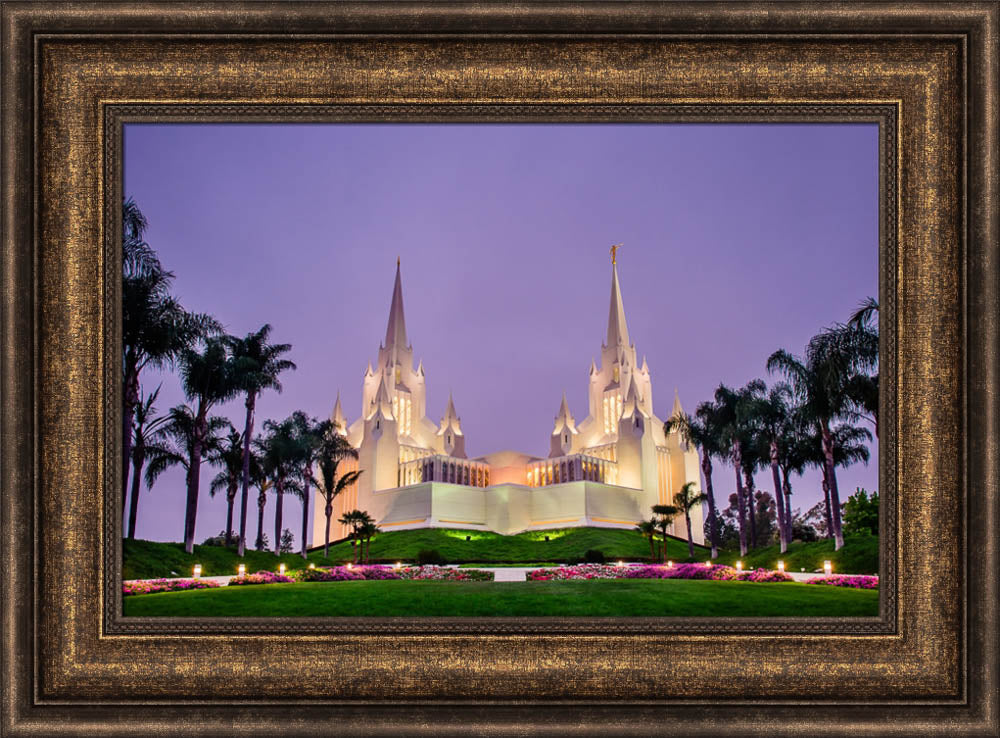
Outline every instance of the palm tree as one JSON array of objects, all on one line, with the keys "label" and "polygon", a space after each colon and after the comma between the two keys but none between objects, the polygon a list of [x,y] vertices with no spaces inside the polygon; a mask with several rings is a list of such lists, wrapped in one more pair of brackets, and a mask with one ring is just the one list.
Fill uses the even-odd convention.
[{"label": "palm tree", "polygon": [[290,417],[278,423],[270,420],[264,422],[265,435],[262,441],[262,464],[273,484],[273,490],[276,496],[274,552],[279,555],[283,513],[283,499],[285,494],[299,489],[295,477],[299,470],[298,447],[294,422]]},{"label": "palm tree", "polygon": [[297,457],[300,467],[298,476],[302,483],[302,493],[301,498],[303,509],[301,541],[301,556],[307,559],[307,537],[308,531],[309,497],[314,485],[318,486],[318,482],[313,473],[324,438],[335,427],[331,420],[318,421],[301,411],[297,411],[291,416],[295,430],[297,447]]},{"label": "palm tree", "polygon": [[362,547],[362,555],[365,563],[370,563],[370,543],[372,538],[381,531],[378,525],[370,518],[359,526],[358,533],[363,542]]},{"label": "palm tree", "polygon": [[141,475],[146,456],[146,446],[154,434],[165,424],[169,421],[168,416],[159,416],[155,415],[156,410],[153,404],[157,398],[160,386],[145,398],[141,398],[135,409],[134,436],[134,442],[132,446],[132,469],[133,473],[127,532],[128,539],[134,539],[137,519],[137,510],[141,483]]},{"label": "palm tree", "polygon": [[329,558],[330,531],[334,500],[346,489],[356,482],[362,471],[351,471],[337,477],[339,463],[345,458],[358,458],[358,453],[338,431],[337,427],[331,426],[324,436],[318,454],[320,492],[325,502],[325,516],[326,520],[324,548],[324,557]]},{"label": "palm tree", "polygon": [[847,393],[856,410],[873,424],[876,438],[879,431],[879,374],[877,370],[877,364],[879,336],[877,319],[879,304],[875,298],[869,297],[861,303],[846,325],[842,338],[845,342],[848,352],[870,359],[874,353],[874,373],[859,372],[848,381]]},{"label": "palm tree", "polygon": [[245,394],[246,417],[243,435],[244,441],[242,465],[242,487],[240,517],[240,541],[238,547],[238,556],[244,556],[248,496],[251,478],[250,469],[250,440],[253,434],[256,398],[266,389],[273,389],[280,393],[282,388],[277,376],[283,371],[296,368],[294,363],[280,357],[291,349],[291,344],[268,344],[271,327],[268,323],[257,331],[249,333],[242,339],[230,337],[229,341],[234,363],[236,381],[240,390]]},{"label": "palm tree", "polygon": [[[193,463],[196,443],[204,453],[213,453],[219,443],[219,433],[230,425],[227,419],[214,416],[199,419],[197,413],[188,406],[182,404],[170,409],[167,422],[152,435],[146,447],[147,464],[145,475],[147,487],[151,489],[159,476],[172,466],[182,466],[186,471],[186,484],[189,501],[193,475],[197,476],[200,466],[200,456],[197,464]],[[184,529],[185,547],[190,542],[191,547],[189,553],[193,551],[193,520],[186,514]]]},{"label": "palm tree", "polygon": [[219,324],[208,315],[187,312],[169,292],[175,274],[164,269],[155,253],[142,238],[148,222],[130,197],[123,205],[122,339],[123,383],[124,392],[122,422],[122,504],[124,513],[129,468],[132,458],[131,450],[135,412],[140,400],[140,373],[147,367],[160,368],[174,363],[182,351],[190,347],[198,340],[220,330]]},{"label": "palm tree", "polygon": [[695,556],[690,511],[694,506],[702,503],[707,497],[704,493],[698,492],[696,483],[692,482],[686,482],[674,496],[674,502],[676,507],[679,511],[683,511],[687,527],[687,533],[689,553],[689,557],[693,559]]},{"label": "palm tree", "polygon": [[657,522],[655,517],[649,520],[644,520],[637,524],[634,529],[649,540],[651,555],[651,562],[656,559],[655,540],[655,536],[658,531]]},{"label": "palm tree", "polygon": [[372,520],[366,511],[354,510],[345,513],[339,520],[341,524],[350,526],[352,530],[350,535],[354,552],[353,557],[354,563],[358,563],[358,556],[357,547],[359,539],[359,531],[364,524]]},{"label": "palm tree", "polygon": [[786,552],[790,528],[790,516],[784,502],[783,490],[780,475],[780,464],[783,442],[790,431],[793,409],[791,405],[792,393],[791,387],[786,383],[780,382],[771,388],[766,397],[762,397],[758,402],[755,409],[761,433],[761,441],[766,444],[766,457],[770,465],[777,509],[780,549],[782,553]]},{"label": "palm tree", "polygon": [[230,424],[227,434],[216,449],[207,457],[212,465],[220,466],[220,470],[210,484],[210,495],[214,497],[217,491],[226,490],[227,516],[225,538],[227,546],[233,539],[233,514],[235,500],[241,476],[243,443],[241,434]]},{"label": "palm tree", "polygon": [[850,393],[851,379],[873,367],[877,359],[877,344],[873,352],[868,344],[863,352],[856,343],[846,341],[840,327],[836,327],[813,337],[808,344],[804,361],[783,350],[778,350],[769,357],[767,364],[768,371],[781,371],[791,383],[800,407],[820,433],[827,483],[829,487],[832,531],[835,539],[835,551],[843,546],[839,493],[835,468],[836,446],[832,428],[837,419],[852,420],[858,416]]},{"label": "palm tree", "polygon": [[257,503],[258,507],[257,533],[254,546],[255,550],[264,550],[263,520],[267,497],[267,493],[273,488],[273,484],[263,462],[262,440],[259,436],[254,439],[250,457],[250,471],[252,484],[259,490]]},{"label": "palm tree", "polygon": [[709,525],[711,552],[711,559],[718,557],[719,533],[718,515],[714,493],[712,477],[713,469],[711,459],[714,456],[722,458],[722,451],[719,445],[719,436],[716,407],[710,402],[703,402],[697,407],[694,418],[682,412],[666,421],[663,432],[667,435],[676,429],[685,443],[693,445],[700,450],[701,467],[705,480],[705,492],[709,507]]},{"label": "palm tree", "polygon": [[197,403],[195,416],[194,435],[191,450],[186,517],[185,549],[188,554],[193,552],[200,477],[200,470],[207,431],[206,421],[210,408],[236,395],[237,386],[234,382],[233,363],[228,353],[226,342],[219,338],[207,338],[201,351],[189,348],[182,350],[179,358],[183,390],[188,400]]},{"label": "palm tree", "polygon": [[744,485],[744,446],[748,446],[753,432],[755,419],[753,413],[756,401],[765,390],[765,384],[760,379],[752,381],[739,390],[734,390],[721,383],[716,390],[714,405],[717,423],[719,444],[733,464],[735,473],[741,555],[746,556],[748,540],[747,529],[749,524],[751,540],[755,538],[755,516],[752,496],[749,500]]},{"label": "palm tree", "polygon": [[657,528],[661,531],[663,539],[662,554],[662,559],[665,563],[667,559],[667,530],[680,510],[676,507],[672,505],[653,505],[652,511],[656,517],[656,522]]}]

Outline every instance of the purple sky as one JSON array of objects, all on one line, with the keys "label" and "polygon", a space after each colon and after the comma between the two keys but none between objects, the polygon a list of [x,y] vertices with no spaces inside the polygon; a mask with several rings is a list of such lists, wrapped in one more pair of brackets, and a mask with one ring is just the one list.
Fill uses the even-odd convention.
[{"label": "purple sky", "polygon": [[[274,341],[291,343],[298,370],[283,376],[284,393],[266,393],[258,402],[258,429],[265,418],[282,418],[298,408],[326,418],[339,388],[349,423],[360,415],[362,373],[384,335],[396,258],[401,257],[407,334],[427,373],[428,415],[438,421],[452,389],[471,457],[508,448],[546,456],[553,422],[563,390],[578,421],[587,416],[587,371],[605,336],[610,292],[610,244],[620,241],[619,270],[631,339],[650,365],[655,413],[668,417],[675,386],[687,411],[709,398],[720,381],[736,387],[766,374],[765,358],[778,347],[800,354],[810,336],[835,321],[844,321],[863,298],[877,295],[877,129],[875,125],[730,125],[710,124],[604,125],[165,125],[129,124],[125,136],[125,189],[149,219],[148,241],[176,276],[175,291],[187,309],[212,313],[235,335],[272,323]],[[171,541],[183,539],[183,472],[166,473],[140,502],[137,537]],[[224,529],[225,499],[206,494],[214,469],[204,466],[196,536],[197,542]],[[158,403],[161,412],[184,400],[177,377],[150,372],[143,377],[144,390],[163,383]],[[877,489],[877,455],[871,464],[839,472],[843,498],[858,486]],[[809,508],[821,498],[818,473],[793,481],[793,507]],[[716,465],[715,488],[721,498],[732,492],[732,474]],[[289,529],[299,530],[301,505],[290,498],[284,508]],[[217,409],[242,428],[242,401]],[[264,530],[273,531],[273,502],[268,503]],[[250,507],[250,537],[256,533],[254,506]]]}]

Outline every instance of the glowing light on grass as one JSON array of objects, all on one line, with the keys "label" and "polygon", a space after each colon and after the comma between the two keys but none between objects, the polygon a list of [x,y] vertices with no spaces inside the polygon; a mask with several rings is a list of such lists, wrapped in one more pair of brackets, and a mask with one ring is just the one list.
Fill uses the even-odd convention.
[{"label": "glowing light on grass", "polygon": [[282,562],[279,566],[279,573],[280,575],[284,575],[286,570],[286,565]]},{"label": "glowing light on grass", "polygon": [[778,571],[782,573],[784,573],[785,569],[785,565],[783,561],[778,561]]},{"label": "glowing light on grass", "polygon": [[832,566],[831,561],[827,560],[824,563],[824,571],[825,575],[830,576],[832,572]]},{"label": "glowing light on grass", "polygon": [[618,561],[617,564],[619,567],[624,566],[624,562],[622,561]]},{"label": "glowing light on grass", "polygon": [[401,569],[401,562],[396,562],[395,566],[393,567],[397,570]]},{"label": "glowing light on grass", "polygon": [[743,565],[742,561],[737,561],[736,563],[736,567],[737,571],[742,571],[743,569]]},{"label": "glowing light on grass", "polygon": [[240,577],[244,577],[246,573],[246,569],[245,564],[239,564],[238,569],[238,576]]},{"label": "glowing light on grass", "polygon": [[674,563],[672,560],[667,562],[667,566],[668,568],[672,568],[674,564]]},{"label": "glowing light on grass", "polygon": [[199,563],[193,566],[193,577],[196,579],[200,578],[202,571],[202,567]]},{"label": "glowing light on grass", "polygon": [[310,569],[314,569],[316,568],[314,563],[310,563],[308,567]]}]

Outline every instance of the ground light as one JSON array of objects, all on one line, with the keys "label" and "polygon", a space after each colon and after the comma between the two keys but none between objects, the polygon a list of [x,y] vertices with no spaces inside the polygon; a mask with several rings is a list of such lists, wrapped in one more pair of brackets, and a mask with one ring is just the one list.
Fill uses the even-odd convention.
[{"label": "ground light", "polygon": [[310,569],[314,569],[316,568],[314,563],[310,563],[308,567]]},{"label": "ground light", "polygon": [[743,566],[742,561],[737,561],[736,564],[736,569],[741,572],[743,570]]},{"label": "ground light", "polygon": [[395,569],[398,570],[401,568],[401,564],[400,562],[396,562],[396,563],[394,566]]},{"label": "ground light", "polygon": [[667,566],[668,568],[672,568],[674,564],[674,563],[672,560],[667,562]]},{"label": "ground light", "polygon": [[712,565],[711,561],[710,560],[705,562],[706,567],[711,567]]},{"label": "ground light", "polygon": [[832,566],[830,561],[826,560],[824,563],[824,572],[826,576],[830,576],[832,572]]},{"label": "ground light", "polygon": [[617,564],[619,567],[624,566],[624,562],[622,561],[618,561]]},{"label": "ground light", "polygon": [[282,562],[279,566],[279,575],[285,575],[286,565]]},{"label": "ground light", "polygon": [[239,564],[238,569],[238,576],[240,577],[244,577],[245,575],[246,569],[245,564]]},{"label": "ground light", "polygon": [[778,561],[778,571],[782,573],[784,573],[785,569],[785,565],[783,561]]},{"label": "ground light", "polygon": [[196,579],[200,578],[202,571],[202,566],[199,564],[195,564],[193,570],[193,577]]}]

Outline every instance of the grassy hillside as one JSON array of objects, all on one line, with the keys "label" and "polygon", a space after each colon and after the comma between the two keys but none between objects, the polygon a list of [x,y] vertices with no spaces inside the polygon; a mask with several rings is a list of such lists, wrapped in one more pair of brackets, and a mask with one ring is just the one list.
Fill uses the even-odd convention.
[{"label": "grassy hillside", "polygon": [[[371,540],[371,560],[380,563],[414,562],[421,550],[436,550],[449,562],[511,563],[528,562],[568,562],[580,559],[587,550],[599,549],[611,560],[639,561],[649,559],[649,542],[635,531],[617,529],[571,528],[546,531],[533,531],[511,536],[485,532],[448,529],[424,529],[381,533]],[[194,564],[200,562],[204,576],[234,574],[240,561],[234,549],[215,546],[195,546],[193,555],[185,554],[181,544],[136,540],[124,542],[124,579],[190,575]],[[287,554],[277,557],[270,553],[247,551],[244,562],[248,571],[273,570],[283,561],[289,569],[300,568],[306,564],[299,554]],[[329,560],[322,557],[322,548],[310,554],[308,561],[318,565],[341,564],[352,560],[352,547],[348,541],[331,546]],[[687,560],[687,544],[678,540],[668,539],[668,557],[676,561]],[[707,559],[707,549],[696,547],[696,559]]]},{"label": "grassy hillside", "polygon": [[[834,551],[834,542],[828,539],[811,543],[792,543],[785,554],[781,554],[778,545],[771,546],[751,551],[741,559],[745,568],[777,568],[778,559],[784,560],[787,572],[799,572],[802,568],[807,572],[822,570],[824,561],[830,559],[834,573],[865,574],[878,574],[878,537],[872,536],[846,537],[844,547],[839,551]],[[738,551],[720,551],[717,562],[732,565],[741,558]]]},{"label": "grassy hillside", "polygon": [[669,580],[592,580],[587,581],[497,582],[378,581],[288,584],[237,587],[135,596],[124,598],[124,616],[236,617],[309,616],[439,616],[458,617],[491,616],[699,616],[703,617],[832,616],[875,616],[878,612],[878,591],[789,583]]}]

